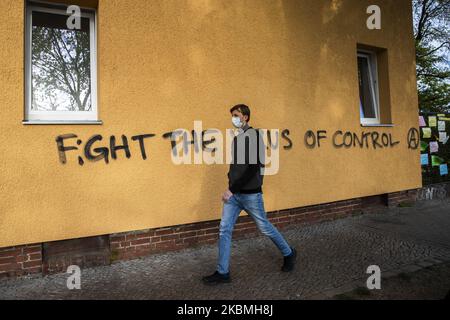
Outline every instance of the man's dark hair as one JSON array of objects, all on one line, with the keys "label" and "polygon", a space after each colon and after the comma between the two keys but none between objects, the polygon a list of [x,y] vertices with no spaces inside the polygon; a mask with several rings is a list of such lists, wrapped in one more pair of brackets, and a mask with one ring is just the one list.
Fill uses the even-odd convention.
[{"label": "man's dark hair", "polygon": [[248,116],[247,122],[251,121],[250,120],[250,109],[247,105],[243,104],[239,104],[237,105],[236,105],[230,109],[230,113],[232,113],[237,110],[238,111],[242,113],[245,117],[245,115]]}]

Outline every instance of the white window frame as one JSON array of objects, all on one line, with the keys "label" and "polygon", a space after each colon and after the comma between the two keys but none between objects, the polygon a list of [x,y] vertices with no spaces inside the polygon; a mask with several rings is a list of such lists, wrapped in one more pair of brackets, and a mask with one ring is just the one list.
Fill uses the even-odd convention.
[{"label": "white window frame", "polygon": [[[360,117],[361,124],[365,124],[369,125],[374,124],[380,124],[380,113],[379,94],[378,77],[377,54],[372,51],[358,49],[357,54],[358,57],[366,58],[368,62],[369,68],[368,67],[369,72],[370,90],[372,98],[374,108],[375,118],[366,118]],[[360,97],[358,93],[358,100],[360,101]],[[359,106],[361,107],[361,102],[358,103]]]},{"label": "white window frame", "polygon": [[31,123],[64,123],[101,123],[98,118],[97,83],[97,43],[96,39],[97,21],[97,13],[95,9],[81,10],[81,17],[89,18],[90,24],[90,48],[91,92],[91,102],[92,106],[91,111],[32,111],[32,97],[31,93],[32,87],[32,12],[41,12],[57,14],[61,14],[69,17],[67,10],[68,5],[64,5],[60,9],[58,5],[50,7],[44,2],[45,6],[39,6],[38,1],[31,4],[26,3],[26,7],[25,66],[25,117],[24,124]]}]

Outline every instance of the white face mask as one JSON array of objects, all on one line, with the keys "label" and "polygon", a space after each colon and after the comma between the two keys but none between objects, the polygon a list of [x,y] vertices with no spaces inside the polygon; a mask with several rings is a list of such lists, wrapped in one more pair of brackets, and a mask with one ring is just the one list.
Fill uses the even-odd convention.
[{"label": "white face mask", "polygon": [[237,128],[241,128],[243,124],[241,121],[242,120],[238,117],[234,116],[233,118],[232,116],[232,121],[233,125]]}]

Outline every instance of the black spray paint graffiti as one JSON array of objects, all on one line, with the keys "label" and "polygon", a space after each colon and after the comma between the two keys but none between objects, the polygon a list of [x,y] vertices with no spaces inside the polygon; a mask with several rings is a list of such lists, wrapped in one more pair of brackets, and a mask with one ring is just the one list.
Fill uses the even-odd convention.
[{"label": "black spray paint graffiti", "polygon": [[[183,150],[184,154],[188,154],[190,146],[194,144],[194,152],[198,153],[200,148],[199,144],[198,133],[194,130],[192,130],[190,140],[186,132],[178,131],[170,132],[163,134],[163,139],[170,139],[173,156],[177,156],[177,144],[176,140],[177,136],[183,136],[182,142],[183,144]],[[209,148],[208,145],[217,141],[213,136],[210,140],[205,140],[205,134],[210,133],[210,134],[219,132],[219,130],[214,130],[210,129],[208,130],[203,130],[200,139],[203,151],[214,153],[217,148]],[[290,132],[287,128],[281,132],[281,137],[287,141],[288,145],[282,147],[286,150],[291,149],[293,144],[291,139],[289,137]],[[275,144],[272,143],[273,138],[272,138],[270,130],[267,130],[267,139],[268,143],[266,149],[273,148],[273,149],[278,148],[278,140],[277,138]]]},{"label": "black spray paint graffiti", "polygon": [[[194,152],[197,153],[199,152],[199,143],[198,134],[195,130],[191,130],[191,135],[192,139],[189,140],[186,132],[178,131],[170,132],[163,134],[163,139],[170,139],[171,144],[172,152],[176,157],[177,154],[176,150],[177,143],[175,138],[183,133],[183,153],[187,154],[191,145],[194,145]],[[209,140],[205,140],[205,133],[214,133],[219,131],[217,130],[203,130],[201,133],[201,139],[202,150],[207,152],[211,152],[213,153],[217,151],[216,148],[209,148],[208,145],[213,143],[217,140],[213,137]]]},{"label": "black spray paint graffiti", "polygon": [[407,137],[408,143],[408,148],[413,150],[418,149],[420,141],[420,135],[418,129],[414,128],[411,128],[408,133],[408,139]]},{"label": "black spray paint graffiti", "polygon": [[441,199],[441,200],[445,199],[449,196],[450,192],[450,185],[446,184],[442,184],[438,185],[434,185],[426,186],[418,190],[417,196],[417,200],[426,200]]},{"label": "black spray paint graffiti", "polygon": [[[348,148],[352,147],[369,148],[370,144],[374,149],[393,147],[401,142],[393,141],[392,134],[373,132],[363,132],[359,134],[350,131],[344,132],[338,129],[332,136],[332,143],[335,148]],[[85,158],[92,162],[103,160],[108,164],[110,155],[112,159],[117,160],[117,151],[123,150],[127,159],[131,158],[131,153],[127,136],[121,135],[122,145],[117,145],[116,136],[111,136],[109,140],[109,147],[101,147],[93,148],[94,143],[104,140],[102,135],[93,135],[86,143],[83,149]],[[201,132],[200,142],[199,144],[198,133],[192,129],[190,140],[186,132],[169,132],[162,135],[163,139],[170,139],[172,152],[176,155],[177,145],[176,136],[183,134],[183,152],[188,153],[191,145],[194,145],[194,151],[199,153],[200,143],[203,151],[210,152],[215,152],[217,148],[210,148],[207,146],[215,142],[215,138],[206,141],[205,134],[217,132],[217,130],[205,130]],[[304,136],[304,143],[307,148],[312,149],[321,147],[321,140],[327,139],[327,130],[321,130],[315,131],[309,129]],[[78,138],[76,134],[65,134],[57,137],[56,140],[59,157],[61,164],[67,164],[66,151],[78,150],[78,146],[65,146],[65,140]],[[130,137],[132,141],[138,141],[141,153],[142,159],[146,161],[147,157],[145,145],[145,139],[150,138],[155,136],[155,134],[143,134]],[[408,133],[407,138],[407,144],[409,149],[417,150],[419,143],[419,131],[415,128],[411,128]],[[293,142],[289,136],[291,131],[285,128],[281,133],[281,138],[288,144],[283,146],[283,150],[291,150],[293,146]],[[274,145],[270,130],[267,130],[267,149],[272,148],[278,148],[278,138]],[[78,162],[81,167],[85,162],[81,156],[78,156]],[[79,147],[83,142],[79,138],[76,143]]]},{"label": "black spray paint graffiti", "polygon": [[[353,147],[368,148],[371,146],[375,149],[392,147],[400,143],[399,141],[393,141],[392,134],[388,134],[384,133],[380,135],[378,132],[368,132],[356,133],[348,131],[344,132],[340,130],[336,130],[332,136],[332,143],[335,148],[349,148]],[[319,130],[316,132],[309,130],[304,134],[304,141],[307,148],[312,149],[317,147],[321,148],[321,140],[327,139],[327,130]]]},{"label": "black spray paint graffiti", "polygon": [[[123,150],[127,158],[131,158],[131,154],[127,137],[124,135],[121,136],[122,140],[122,145],[117,145],[115,136],[110,136],[110,148],[104,147],[100,147],[92,149],[95,142],[104,140],[101,135],[94,135],[88,140],[83,149],[85,158],[93,162],[103,160],[107,163],[109,163],[109,156],[110,154],[112,159],[117,160],[117,150]],[[64,141],[68,139],[73,139],[79,137],[74,134],[67,134],[65,135],[61,135],[56,138],[57,145],[60,161],[63,165],[67,162],[66,151],[74,150],[78,150],[78,147],[74,146],[65,146]],[[147,157],[144,140],[155,136],[154,134],[145,134],[143,135],[138,135],[131,137],[131,141],[139,141],[139,144],[142,158],[146,161]],[[81,167],[84,163],[83,158],[79,155],[78,160]],[[83,140],[77,139],[77,145],[81,145]],[[97,154],[93,154],[94,151]]]}]

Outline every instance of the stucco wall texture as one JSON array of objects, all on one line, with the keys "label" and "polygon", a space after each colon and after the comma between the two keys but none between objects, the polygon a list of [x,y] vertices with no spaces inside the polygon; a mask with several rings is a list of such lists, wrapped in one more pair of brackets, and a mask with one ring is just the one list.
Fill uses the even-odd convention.
[{"label": "stucco wall texture", "polygon": [[[195,120],[203,120],[203,128],[231,129],[229,108],[238,103],[248,104],[252,110],[251,124],[255,127],[289,129],[293,149],[280,151],[280,168],[277,175],[264,177],[265,208],[269,211],[379,194],[421,187],[420,151],[407,148],[408,129],[418,126],[414,47],[412,36],[411,4],[409,0],[168,0],[98,0],[98,101],[101,125],[23,125],[24,109],[24,1],[0,0],[0,117],[1,121],[0,150],[0,247],[81,237],[218,219],[221,215],[221,195],[226,190],[228,165],[176,165],[172,163],[170,141],[162,138],[162,134],[178,128],[193,129]],[[388,62],[392,127],[360,127],[356,55],[357,42],[388,49]],[[80,166],[77,161],[83,150],[67,152],[67,165],[60,164],[55,137],[74,132],[84,143],[96,133],[105,137],[96,147],[107,146],[110,135],[130,137],[139,134],[153,133],[157,136],[146,141],[147,160],[142,160],[138,143],[130,143],[132,157],[126,160],[123,151],[118,151],[118,160],[93,162]],[[334,148],[330,137],[337,131],[390,133],[399,144],[391,148]],[[327,130],[328,139],[319,148],[307,149],[303,137],[307,130]],[[382,30],[366,29],[366,7],[378,4],[382,11]]]}]

